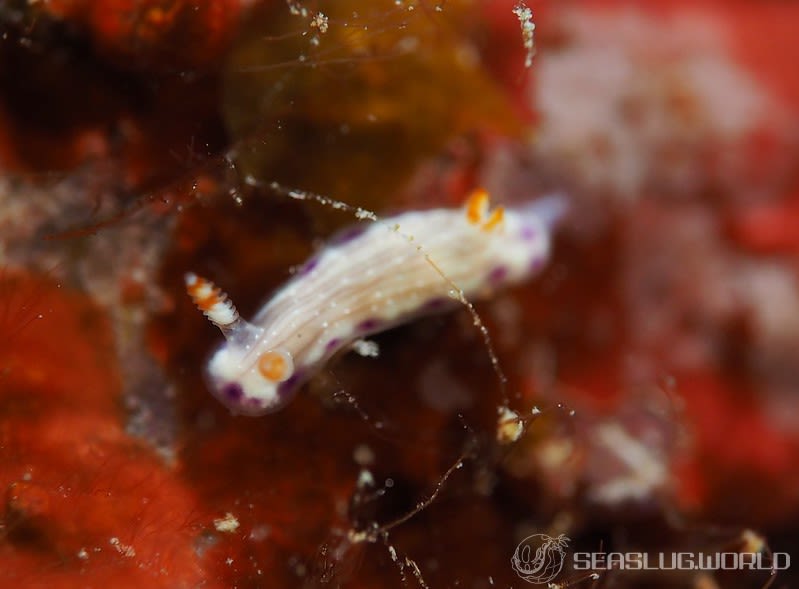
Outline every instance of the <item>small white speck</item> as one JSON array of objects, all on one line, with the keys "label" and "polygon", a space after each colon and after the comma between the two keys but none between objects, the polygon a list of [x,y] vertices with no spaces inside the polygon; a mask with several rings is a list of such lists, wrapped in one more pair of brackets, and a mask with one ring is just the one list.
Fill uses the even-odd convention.
[{"label": "small white speck", "polygon": [[502,444],[509,444],[515,442],[520,438],[524,431],[524,423],[517,412],[505,406],[500,408],[498,418],[496,436],[497,441]]},{"label": "small white speck", "polygon": [[287,0],[287,4],[289,8],[290,13],[295,16],[307,17],[307,9],[298,2],[294,0]]},{"label": "small white speck", "polygon": [[368,486],[373,487],[375,483],[374,478],[371,472],[366,469],[362,469],[359,474],[357,482],[357,487],[361,489]]},{"label": "small white speck", "polygon": [[379,357],[379,347],[377,343],[370,340],[358,339],[353,342],[352,347],[353,351],[363,357]]},{"label": "small white speck", "polygon": [[137,554],[132,546],[121,543],[117,537],[111,537],[109,542],[123,557],[131,558]]}]

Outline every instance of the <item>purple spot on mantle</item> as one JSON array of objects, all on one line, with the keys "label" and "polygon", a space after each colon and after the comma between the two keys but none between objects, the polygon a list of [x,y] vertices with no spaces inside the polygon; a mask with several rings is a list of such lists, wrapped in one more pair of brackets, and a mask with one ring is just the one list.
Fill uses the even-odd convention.
[{"label": "purple spot on mantle", "polygon": [[531,241],[535,239],[538,233],[537,229],[531,225],[524,225],[521,230],[521,238],[525,241]]},{"label": "purple spot on mantle", "polygon": [[536,273],[540,271],[543,267],[545,263],[545,258],[539,255],[536,255],[531,258],[529,265],[529,269],[531,273]]},{"label": "purple spot on mantle", "polygon": [[277,391],[281,405],[289,400],[297,390],[299,386],[303,381],[303,376],[304,372],[300,370],[295,370],[291,377],[279,384]]},{"label": "purple spot on mantle", "polygon": [[507,277],[508,271],[507,267],[503,266],[498,266],[493,268],[489,274],[488,280],[492,285],[496,285],[500,283]]},{"label": "purple spot on mantle", "polygon": [[349,242],[363,234],[367,228],[367,224],[362,224],[360,225],[354,225],[346,228],[334,235],[329,242],[332,245],[340,245]]},{"label": "purple spot on mantle", "polygon": [[452,299],[449,299],[441,297],[437,297],[429,300],[423,304],[422,309],[423,311],[432,312],[437,312],[443,310],[452,304]]},{"label": "purple spot on mantle", "polygon": [[328,352],[333,350],[337,348],[341,343],[341,339],[339,338],[332,338],[326,345],[326,349]]},{"label": "purple spot on mantle", "polygon": [[357,327],[358,331],[362,333],[366,333],[371,332],[378,328],[380,324],[379,320],[374,318],[370,318],[363,321],[359,323]]},{"label": "purple spot on mantle", "polygon": [[305,276],[309,274],[318,266],[319,259],[316,255],[310,259],[300,268],[299,273],[300,276]]},{"label": "purple spot on mantle", "polygon": [[221,391],[222,395],[226,401],[231,402],[239,402],[242,398],[244,393],[242,387],[237,383],[228,383],[223,387]]}]

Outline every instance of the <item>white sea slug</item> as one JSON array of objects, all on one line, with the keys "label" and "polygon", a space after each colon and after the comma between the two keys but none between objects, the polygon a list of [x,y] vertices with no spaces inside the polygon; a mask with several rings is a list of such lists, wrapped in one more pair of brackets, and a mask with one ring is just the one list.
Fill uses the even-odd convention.
[{"label": "white sea slug", "polygon": [[488,193],[479,189],[470,196],[463,208],[418,211],[355,226],[339,235],[297,270],[297,274],[268,301],[250,323],[241,318],[225,294],[212,283],[189,272],[185,277],[188,293],[212,323],[220,329],[227,340],[213,354],[207,364],[208,385],[223,404],[236,414],[258,415],[280,409],[306,381],[337,352],[369,334],[382,331],[419,316],[440,311],[457,304],[460,292],[469,299],[485,298],[501,287],[525,280],[543,268],[549,256],[552,229],[566,211],[566,200],[559,196],[544,197],[521,208],[505,211],[501,206],[489,212]]}]

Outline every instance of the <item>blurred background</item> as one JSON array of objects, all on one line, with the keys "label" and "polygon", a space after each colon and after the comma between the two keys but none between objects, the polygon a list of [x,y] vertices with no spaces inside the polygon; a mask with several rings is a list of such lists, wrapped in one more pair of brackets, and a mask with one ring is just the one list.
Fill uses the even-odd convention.
[{"label": "blurred background", "polygon": [[[798,4],[781,1],[659,1],[295,0],[0,0],[0,587],[527,587],[510,566],[518,542],[535,533],[569,537],[567,552],[750,552],[799,554],[799,99]],[[506,375],[510,407],[524,417],[524,432],[511,444],[497,442],[497,408],[506,401],[480,332],[466,309],[423,319],[376,336],[379,358],[345,355],[329,365],[282,412],[257,418],[234,417],[205,390],[203,364],[220,338],[183,293],[183,273],[195,270],[225,288],[246,318],[338,229],[357,221],[351,214],[313,199],[291,198],[293,188],[389,215],[408,210],[457,206],[479,185],[509,208],[556,191],[567,196],[572,213],[555,235],[551,263],[541,276],[475,304]],[[558,586],[729,588],[791,587],[799,578],[797,564],[773,578],[768,571],[602,570],[594,582],[567,559]],[[398,524],[432,493],[434,501]]]}]

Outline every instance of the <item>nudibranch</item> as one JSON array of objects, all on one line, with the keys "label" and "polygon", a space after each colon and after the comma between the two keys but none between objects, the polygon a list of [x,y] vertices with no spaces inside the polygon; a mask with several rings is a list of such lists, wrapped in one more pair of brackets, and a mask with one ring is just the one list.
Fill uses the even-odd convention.
[{"label": "nudibranch", "polygon": [[278,410],[288,402],[299,388],[335,354],[359,339],[423,315],[434,313],[456,305],[462,296],[470,300],[489,297],[498,288],[523,281],[539,272],[548,261],[552,230],[566,211],[566,200],[560,196],[547,196],[510,211],[499,207],[489,211],[488,193],[477,189],[462,208],[417,211],[354,226],[345,230],[306,262],[286,285],[279,289],[249,323],[241,317],[227,295],[209,281],[189,272],[185,277],[187,291],[197,306],[227,339],[209,359],[206,372],[212,393],[234,413],[254,416]]}]

